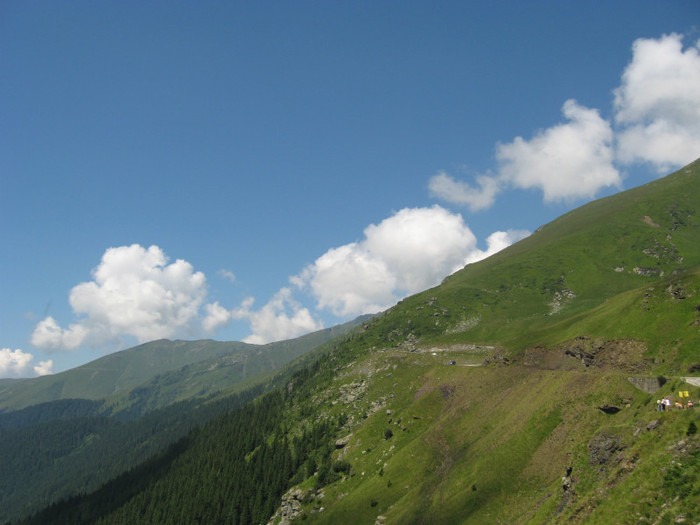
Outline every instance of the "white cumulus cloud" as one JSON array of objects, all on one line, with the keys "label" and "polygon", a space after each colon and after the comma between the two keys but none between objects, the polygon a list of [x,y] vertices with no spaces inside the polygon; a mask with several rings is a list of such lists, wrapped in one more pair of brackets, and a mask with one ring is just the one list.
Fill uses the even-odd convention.
[{"label": "white cumulus cloud", "polygon": [[48,316],[37,324],[31,336],[30,343],[35,346],[47,350],[74,349],[80,346],[90,334],[89,329],[84,325],[77,323],[73,323],[66,329],[61,328],[53,317]]},{"label": "white cumulus cloud", "polygon": [[299,275],[292,278],[292,283],[302,288],[308,287],[316,300],[318,308],[330,310],[334,315],[343,317],[380,311],[393,303],[396,299],[393,292],[396,287],[397,278],[385,262],[368,251],[362,244],[352,243],[336,248],[330,249],[313,263],[305,268]]},{"label": "white cumulus cloud", "polygon": [[99,265],[92,272],[93,280],[79,284],[70,291],[69,304],[81,320],[62,329],[51,316],[38,323],[31,337],[32,345],[45,349],[73,349],[85,344],[95,345],[119,339],[124,336],[133,336],[140,342],[186,334],[192,330],[206,295],[206,280],[203,273],[194,271],[191,264],[181,259],[171,263],[159,247],[153,245],[147,249],[136,244],[106,249]]},{"label": "white cumulus cloud", "polygon": [[562,111],[566,121],[541,131],[529,140],[518,136],[510,143],[498,144],[496,148],[497,168],[493,175],[477,175],[475,185],[456,180],[446,172],[440,172],[429,179],[429,188],[431,195],[447,202],[466,206],[473,212],[488,208],[494,204],[497,194],[510,188],[529,189],[540,189],[546,202],[563,201],[593,197],[604,187],[621,187],[621,177],[614,165],[613,131],[610,123],[601,117],[597,110],[584,107],[571,98],[564,103]]},{"label": "white cumulus cloud", "polygon": [[623,73],[621,85],[614,91],[615,122],[621,127],[618,136],[618,159],[624,163],[647,162],[656,166],[660,173],[686,164],[696,159],[700,154],[700,42],[683,50],[683,36],[675,33],[656,39],[639,39],[634,42],[632,60]]},{"label": "white cumulus cloud", "polygon": [[401,210],[377,225],[370,225],[364,230],[365,238],[363,245],[373,256],[386,263],[396,277],[396,288],[411,293],[419,291],[438,283],[447,275],[463,265],[466,254],[475,248],[477,241],[475,236],[465,223],[461,215],[452,213],[438,206],[427,208],[409,208]]},{"label": "white cumulus cloud", "polygon": [[17,378],[51,374],[53,364],[52,360],[42,361],[33,366],[34,356],[30,353],[24,352],[19,349],[12,350],[8,348],[2,348],[0,351],[0,377],[5,378]]},{"label": "white cumulus cloud", "polygon": [[496,154],[498,159],[500,177],[506,182],[521,189],[538,188],[544,192],[544,201],[570,200],[585,197],[592,198],[603,187],[622,185],[620,174],[614,166],[613,133],[609,122],[601,118],[597,110],[587,108],[570,99],[565,102],[561,110],[568,121],[544,130],[528,141],[517,136],[512,143],[498,145]]},{"label": "white cumulus cloud", "polygon": [[377,312],[390,306],[403,296],[423,290],[438,284],[442,279],[466,264],[495,253],[491,248],[485,252],[478,249],[476,237],[464,222],[461,215],[452,213],[439,206],[428,208],[408,208],[401,210],[378,224],[368,226],[364,231],[364,240],[329,250],[291,280],[296,286],[308,290],[316,300],[318,309],[326,309],[341,317]]},{"label": "white cumulus cloud", "polygon": [[228,325],[232,318],[231,312],[222,306],[221,306],[218,301],[208,304],[204,306],[205,316],[202,320],[202,326],[206,334],[207,333],[213,333],[218,329]]},{"label": "white cumulus cloud", "polygon": [[324,323],[315,319],[309,310],[293,299],[291,290],[285,287],[275,294],[271,300],[258,311],[252,309],[254,302],[253,298],[246,299],[240,307],[230,312],[231,318],[248,320],[253,333],[243,341],[253,344],[261,344],[293,338],[304,334],[322,329]]}]

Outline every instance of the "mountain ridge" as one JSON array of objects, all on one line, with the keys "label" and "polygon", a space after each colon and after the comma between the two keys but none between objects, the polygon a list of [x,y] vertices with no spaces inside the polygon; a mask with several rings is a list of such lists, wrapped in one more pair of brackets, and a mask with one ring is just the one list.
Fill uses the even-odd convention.
[{"label": "mountain ridge", "polygon": [[[270,372],[297,358],[322,343],[351,329],[367,317],[361,317],[340,325],[324,329],[289,340],[257,345],[234,341],[217,341],[209,339],[191,341],[159,339],[107,355],[85,364],[57,374],[26,379],[17,379],[0,384],[0,414],[4,411],[21,409],[29,406],[61,399],[82,399],[97,400],[112,397],[114,405],[125,401],[119,398],[129,397],[132,390],[140,387],[140,396],[163,390],[163,385],[177,382],[171,377],[181,375],[180,380],[190,379],[190,388],[166,394],[160,401],[143,402],[155,408],[196,395],[206,395],[237,381],[251,380],[256,376]],[[224,382],[205,373],[207,369],[228,366],[229,371],[237,362],[241,369]],[[191,381],[194,374],[200,375],[198,381]]]}]

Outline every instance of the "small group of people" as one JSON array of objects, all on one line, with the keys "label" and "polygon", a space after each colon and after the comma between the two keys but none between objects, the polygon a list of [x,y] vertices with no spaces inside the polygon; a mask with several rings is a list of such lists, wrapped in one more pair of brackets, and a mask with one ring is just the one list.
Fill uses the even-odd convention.
[{"label": "small group of people", "polygon": [[665,397],[661,399],[657,399],[657,409],[659,412],[669,410],[671,405],[670,399],[667,397]]},{"label": "small group of people", "polygon": [[[658,412],[670,410],[671,406],[671,401],[668,396],[657,400],[657,408]],[[679,401],[675,401],[674,406],[679,409],[691,408],[694,406],[692,401],[689,399],[685,405]]]}]

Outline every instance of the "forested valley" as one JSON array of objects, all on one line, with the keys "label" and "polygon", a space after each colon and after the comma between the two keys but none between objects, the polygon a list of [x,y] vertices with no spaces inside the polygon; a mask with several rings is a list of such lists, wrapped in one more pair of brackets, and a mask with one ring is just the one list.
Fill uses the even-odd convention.
[{"label": "forested valley", "polygon": [[263,384],[243,392],[213,400],[193,400],[181,402],[134,418],[121,414],[119,418],[101,414],[99,402],[83,400],[63,400],[47,403],[0,415],[0,492],[3,496],[0,520],[14,519],[68,496],[95,490],[108,480],[148,459],[185,435],[188,431],[220,414],[236,408],[260,395],[266,389]]},{"label": "forested valley", "polygon": [[[190,433],[144,463],[115,478],[90,495],[73,497],[52,505],[28,519],[18,522],[26,525],[47,523],[73,525],[83,523],[115,524],[134,523],[180,524],[185,523],[230,523],[235,524],[264,523],[274,512],[282,495],[289,486],[314,475],[316,486],[322,486],[349,471],[349,465],[343,462],[331,463],[334,436],[347,420],[342,413],[332,419],[316,421],[296,418],[298,425],[290,424],[290,413],[303,406],[318,387],[319,378],[329,376],[319,372],[322,363],[317,363],[295,373],[285,388],[278,388],[245,404],[240,404],[260,391],[253,391],[232,398],[227,402],[238,407],[194,429]],[[113,429],[125,431],[126,424],[100,421],[104,425],[116,424]],[[85,420],[76,418],[76,426]]]}]

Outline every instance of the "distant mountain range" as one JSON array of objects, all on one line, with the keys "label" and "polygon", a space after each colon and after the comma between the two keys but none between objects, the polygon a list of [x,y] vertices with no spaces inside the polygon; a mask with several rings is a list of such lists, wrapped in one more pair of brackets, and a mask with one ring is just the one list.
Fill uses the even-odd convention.
[{"label": "distant mountain range", "polygon": [[213,393],[220,389],[247,386],[327,341],[341,335],[363,321],[366,317],[289,340],[262,345],[208,340],[184,341],[157,340],[105,356],[89,363],[64,372],[30,379],[0,381],[0,411],[14,410],[41,403],[64,399],[104,400],[114,410],[126,409],[136,402],[144,409],[160,408],[173,402]]},{"label": "distant mountain range", "polygon": [[[700,160],[675,173],[638,188],[589,203],[544,226],[519,243],[447,277],[441,285],[411,297],[313,349],[275,375],[268,367],[266,379],[249,389],[220,389],[212,396],[185,385],[210,368],[192,362],[187,369],[141,380],[146,401],[129,405],[129,398],[112,397],[113,417],[82,416],[79,402],[63,409],[77,416],[4,428],[0,437],[12,454],[0,459],[11,464],[0,476],[12,478],[0,487],[1,504],[13,504],[5,519],[27,515],[63,496],[75,496],[45,509],[22,523],[272,523],[382,524],[585,523],[697,523],[700,519],[700,389],[683,378],[700,375]],[[121,450],[150,446],[159,453],[120,474],[92,452],[127,425],[138,425],[138,440],[119,446]],[[92,479],[61,493],[51,486],[63,482],[60,466],[76,456],[84,458],[81,468],[101,473],[102,487]],[[160,439],[179,420],[187,420],[178,440]],[[660,413],[656,402],[665,396],[684,406]],[[17,475],[18,468],[33,469],[34,479]],[[112,393],[120,375],[111,375]]]}]

